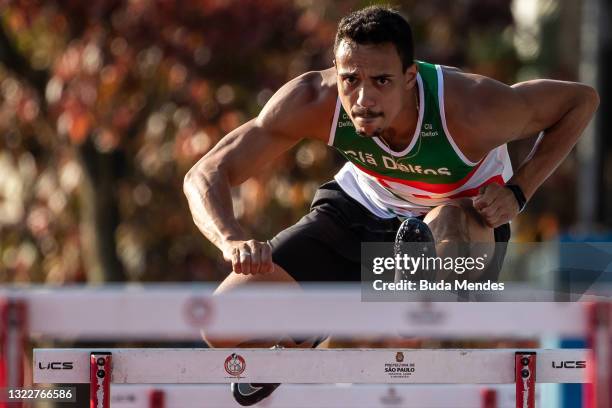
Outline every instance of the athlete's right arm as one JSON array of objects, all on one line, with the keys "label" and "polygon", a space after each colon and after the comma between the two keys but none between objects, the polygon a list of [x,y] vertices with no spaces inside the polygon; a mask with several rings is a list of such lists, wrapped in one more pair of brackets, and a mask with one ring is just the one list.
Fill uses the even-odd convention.
[{"label": "athlete's right arm", "polygon": [[247,236],[234,215],[230,189],[258,173],[262,167],[270,163],[278,156],[289,149],[302,139],[309,137],[317,137],[317,129],[313,129],[313,125],[320,121],[313,120],[321,113],[317,111],[318,92],[311,74],[306,74],[285,84],[269,101],[259,115],[231,132],[219,141],[217,145],[193,166],[184,178],[184,190],[194,222],[202,233],[222,251],[225,259],[232,262],[232,268],[237,273],[249,274],[264,273],[273,270],[270,249],[268,243],[252,240]]}]

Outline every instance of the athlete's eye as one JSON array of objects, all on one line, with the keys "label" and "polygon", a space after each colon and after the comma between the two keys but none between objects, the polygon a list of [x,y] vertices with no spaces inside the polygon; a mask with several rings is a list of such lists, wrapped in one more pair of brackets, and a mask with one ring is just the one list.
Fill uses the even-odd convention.
[{"label": "athlete's eye", "polygon": [[354,85],[357,81],[358,80],[354,77],[350,76],[344,78],[344,82],[348,85]]},{"label": "athlete's eye", "polygon": [[380,85],[385,85],[389,83],[390,81],[390,79],[385,77],[380,77],[382,78],[377,78],[377,83]]}]

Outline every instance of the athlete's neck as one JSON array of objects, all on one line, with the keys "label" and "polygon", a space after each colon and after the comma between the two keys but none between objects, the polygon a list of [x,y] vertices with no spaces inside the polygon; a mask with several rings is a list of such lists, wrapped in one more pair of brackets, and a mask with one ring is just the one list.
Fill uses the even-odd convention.
[{"label": "athlete's neck", "polygon": [[407,92],[404,105],[395,122],[387,129],[383,133],[380,138],[384,140],[393,151],[402,151],[411,143],[418,123],[419,114],[418,85],[415,85],[412,89]]}]

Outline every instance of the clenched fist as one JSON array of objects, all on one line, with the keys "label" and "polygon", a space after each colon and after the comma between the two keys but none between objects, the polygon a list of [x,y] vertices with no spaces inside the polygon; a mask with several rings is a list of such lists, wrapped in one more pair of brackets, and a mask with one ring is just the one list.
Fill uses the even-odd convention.
[{"label": "clenched fist", "polygon": [[478,196],[473,199],[473,206],[481,216],[483,220],[489,227],[494,228],[507,223],[515,217],[520,211],[519,205],[512,191],[498,184],[492,183],[481,188]]},{"label": "clenched fist", "polygon": [[260,274],[272,272],[273,268],[271,249],[269,243],[253,240],[249,240],[231,241],[227,243],[223,253],[224,258],[232,263],[232,268],[235,273],[248,275],[249,274]]}]

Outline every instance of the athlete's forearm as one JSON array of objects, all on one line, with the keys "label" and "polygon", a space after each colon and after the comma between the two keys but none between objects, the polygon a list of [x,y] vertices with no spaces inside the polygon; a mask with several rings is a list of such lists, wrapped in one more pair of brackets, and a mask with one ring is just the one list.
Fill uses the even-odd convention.
[{"label": "athlete's forearm", "polygon": [[245,234],[234,215],[229,181],[227,176],[220,169],[194,168],[185,176],[184,191],[187,198],[192,216],[197,227],[210,241],[223,251],[228,241],[246,239]]},{"label": "athlete's forearm", "polygon": [[599,98],[594,91],[585,90],[579,95],[571,108],[552,126],[548,128],[535,144],[531,152],[508,183],[516,184],[521,187],[527,199],[531,198],[535,192],[561,163],[572,149],[590,121],[599,104]]}]

